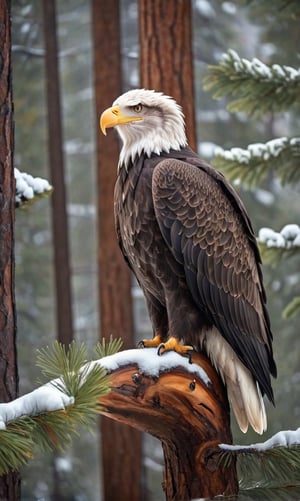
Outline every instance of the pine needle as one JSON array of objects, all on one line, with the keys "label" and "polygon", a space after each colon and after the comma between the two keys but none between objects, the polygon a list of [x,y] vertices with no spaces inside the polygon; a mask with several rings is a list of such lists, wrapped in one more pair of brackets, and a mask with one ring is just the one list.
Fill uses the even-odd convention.
[{"label": "pine needle", "polygon": [[120,338],[114,339],[111,335],[108,344],[104,337],[103,339],[102,337],[102,341],[97,343],[97,344],[94,351],[95,351],[96,356],[100,358],[111,355],[118,352],[121,348],[123,344],[123,340]]},{"label": "pine needle", "polygon": [[[52,347],[47,347],[38,351],[37,363],[46,379],[54,378],[49,382],[60,391],[74,398],[74,403],[63,410],[45,412],[39,415],[25,416],[6,424],[6,429],[0,431],[0,475],[8,472],[9,469],[19,469],[33,454],[34,449],[38,447],[43,450],[50,450],[57,449],[62,451],[69,445],[73,436],[78,434],[78,426],[82,425],[90,429],[99,411],[101,398],[110,391],[110,382],[105,370],[97,361],[87,362],[87,350],[84,344],[78,345],[73,341],[68,349],[62,344],[55,342]],[[112,340],[108,343],[102,342],[100,351],[106,354],[115,353],[121,346],[121,340]]]}]

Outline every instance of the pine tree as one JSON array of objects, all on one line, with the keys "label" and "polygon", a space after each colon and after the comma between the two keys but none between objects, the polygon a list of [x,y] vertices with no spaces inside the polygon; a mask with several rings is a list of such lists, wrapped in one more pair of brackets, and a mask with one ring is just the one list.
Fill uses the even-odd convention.
[{"label": "pine tree", "polygon": [[[300,97],[300,70],[290,65],[274,64],[268,65],[256,58],[249,60],[241,57],[233,50],[229,50],[222,57],[218,65],[210,66],[209,73],[204,80],[204,89],[213,91],[216,99],[223,97],[229,98],[230,102],[227,107],[230,112],[237,113],[243,112],[249,115],[250,119],[262,119],[267,114],[271,115],[285,112],[292,108],[299,111]],[[300,158],[300,137],[276,137],[265,143],[258,142],[250,145],[245,149],[237,147],[226,150],[219,147],[215,150],[214,166],[223,171],[231,181],[251,187],[256,187],[267,180],[274,186],[279,181],[281,186],[293,186],[300,182],[299,162]],[[287,221],[283,228],[261,228],[258,238],[264,262],[277,265],[280,261],[300,254],[300,225]],[[276,11],[279,17],[295,19],[300,19],[299,5],[295,2],[276,1]],[[285,307],[283,314],[287,317],[300,312],[300,293]]]}]

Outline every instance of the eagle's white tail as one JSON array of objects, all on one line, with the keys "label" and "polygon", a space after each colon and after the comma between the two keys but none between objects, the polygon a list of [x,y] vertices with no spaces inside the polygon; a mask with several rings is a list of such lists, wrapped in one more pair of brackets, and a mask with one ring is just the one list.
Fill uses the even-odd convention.
[{"label": "eagle's white tail", "polygon": [[201,335],[201,340],[210,359],[220,374],[227,388],[228,396],[230,402],[240,429],[246,434],[249,423],[257,433],[261,434],[267,429],[267,419],[264,404],[260,390],[257,384],[254,380],[250,372],[242,363],[226,340],[221,335],[216,328],[212,329]]}]

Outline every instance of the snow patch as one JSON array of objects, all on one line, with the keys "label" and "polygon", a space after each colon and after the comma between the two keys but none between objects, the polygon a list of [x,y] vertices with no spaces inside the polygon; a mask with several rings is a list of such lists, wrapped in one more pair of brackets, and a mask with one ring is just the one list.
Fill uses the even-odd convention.
[{"label": "snow patch", "polygon": [[258,59],[254,57],[251,61],[239,56],[236,51],[229,49],[227,53],[223,54],[221,60],[221,64],[233,66],[236,73],[248,74],[251,77],[262,81],[271,82],[275,80],[278,82],[285,83],[297,80],[300,80],[300,68],[298,69],[288,66],[275,64],[268,66]]},{"label": "snow patch", "polygon": [[215,149],[215,156],[222,157],[226,160],[243,164],[249,164],[251,160],[261,159],[266,161],[273,157],[277,157],[282,153],[289,148],[293,148],[295,151],[300,148],[300,137],[290,138],[283,137],[279,138],[273,139],[265,143],[255,143],[251,144],[245,149],[235,147],[229,150],[225,150],[218,146]]},{"label": "snow patch", "polygon": [[157,377],[163,372],[169,372],[178,367],[182,368],[194,375],[196,375],[207,385],[211,384],[211,381],[205,371],[197,364],[189,362],[188,358],[182,356],[174,351],[166,352],[162,356],[158,356],[157,352],[157,348],[146,348],[144,349],[135,349],[122,351],[117,353],[100,359],[94,363],[99,363],[106,369],[108,373],[114,370],[133,364],[137,365],[141,374],[152,377]]},{"label": "snow patch", "polygon": [[279,233],[270,228],[261,228],[259,231],[258,239],[260,243],[264,244],[270,248],[274,247],[276,248],[289,249],[297,247],[300,247],[300,227],[296,224],[288,224],[283,227]]},{"label": "snow patch", "polygon": [[300,445],[300,427],[296,430],[290,431],[292,430],[281,431],[272,436],[271,438],[264,442],[250,445],[238,445],[220,444],[219,447],[224,450],[233,451],[243,451],[252,450],[265,451],[271,449],[275,447],[291,447],[296,445]]},{"label": "snow patch", "polygon": [[49,182],[45,179],[39,177],[35,177],[25,172],[21,172],[15,167],[14,173],[16,184],[16,194],[15,199],[16,203],[21,203],[23,199],[28,200],[33,199],[35,195],[40,195],[43,193],[51,191],[52,187]]},{"label": "snow patch", "polygon": [[50,383],[46,385],[42,386],[31,392],[10,402],[0,404],[0,430],[6,429],[6,424],[23,416],[36,416],[44,412],[62,410],[66,407],[74,403],[74,398],[67,395],[61,392]]}]

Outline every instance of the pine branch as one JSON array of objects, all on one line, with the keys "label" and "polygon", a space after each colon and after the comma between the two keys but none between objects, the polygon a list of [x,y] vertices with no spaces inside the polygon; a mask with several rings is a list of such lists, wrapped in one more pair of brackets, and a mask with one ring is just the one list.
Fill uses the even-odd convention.
[{"label": "pine branch", "polygon": [[[300,5],[299,0],[273,0],[272,5],[273,10],[276,12],[276,17],[283,19],[300,19]],[[270,0],[240,0],[241,4],[255,6],[255,4],[260,7],[262,11],[270,11]]]},{"label": "pine branch", "polygon": [[300,137],[290,138],[283,137],[271,140],[264,144],[260,143],[250,144],[247,149],[237,148],[233,148],[229,150],[224,150],[220,147],[215,148],[215,156],[212,163],[218,169],[223,171],[228,177],[232,181],[237,179],[241,182],[251,186],[255,186],[261,182],[268,174],[272,170],[280,179],[283,184],[294,184],[300,182]]},{"label": "pine branch", "polygon": [[288,224],[283,227],[279,233],[270,228],[261,228],[259,231],[258,240],[263,260],[265,262],[274,266],[277,265],[280,260],[285,257],[290,257],[300,252],[300,227],[296,224]]},{"label": "pine branch", "polygon": [[[37,363],[46,378],[52,377],[56,378],[30,393],[11,402],[0,404],[0,476],[10,469],[18,469],[32,456],[36,446],[44,450],[63,449],[69,444],[72,436],[77,434],[77,426],[82,425],[89,428],[93,422],[100,409],[99,399],[103,398],[110,390],[110,380],[105,369],[97,362],[87,362],[87,348],[82,344],[78,346],[73,342],[68,350],[57,341],[52,348],[46,348],[39,351]],[[108,353],[115,353],[120,344],[120,340],[111,340],[108,344],[102,343],[102,349]]]},{"label": "pine branch", "polygon": [[256,58],[251,61],[240,57],[235,51],[230,49],[227,53],[223,54],[220,63],[216,65],[209,66],[209,73],[204,80],[204,90],[214,90],[213,97],[217,99],[224,97],[239,97],[228,104],[228,111],[235,112],[243,111],[258,117],[270,111],[275,112],[287,110],[291,105],[300,104],[300,70],[289,66],[275,64],[268,66]]},{"label": "pine branch", "polygon": [[102,358],[113,354],[119,352],[123,344],[123,340],[121,338],[113,339],[111,335],[109,343],[106,342],[105,338],[102,338],[102,343],[98,342],[95,348],[95,353],[98,358]]},{"label": "pine branch", "polygon": [[51,195],[53,188],[48,181],[39,177],[34,177],[24,172],[20,172],[16,167],[14,170],[16,183],[16,187],[15,202],[17,208],[22,207],[34,204],[38,200],[45,197]]},{"label": "pine branch", "polygon": [[233,460],[237,459],[238,474],[240,481],[240,489],[284,487],[288,485],[296,485],[300,486],[300,428],[294,431],[282,431],[276,434],[264,443],[259,443],[247,446],[231,445],[222,444],[219,446],[223,452],[219,460],[227,464]]},{"label": "pine branch", "polygon": [[292,301],[287,305],[283,311],[283,318],[287,319],[297,315],[300,314],[300,296],[295,296]]}]

